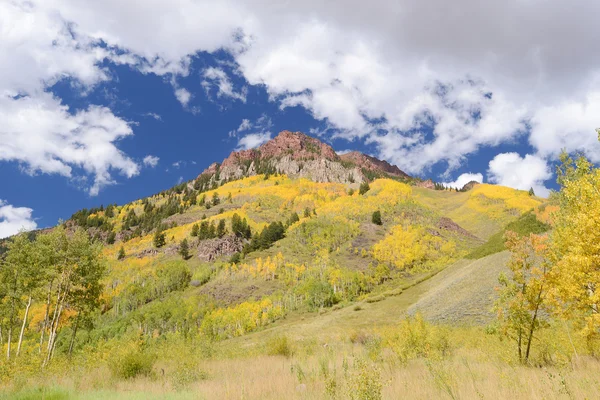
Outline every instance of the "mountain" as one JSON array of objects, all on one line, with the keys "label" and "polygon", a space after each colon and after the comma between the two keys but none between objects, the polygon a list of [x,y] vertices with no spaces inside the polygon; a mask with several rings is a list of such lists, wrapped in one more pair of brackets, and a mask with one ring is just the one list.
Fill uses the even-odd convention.
[{"label": "mountain", "polygon": [[214,182],[221,183],[250,176],[266,173],[271,174],[276,173],[283,174],[295,178],[307,178],[316,182],[333,182],[355,184],[371,181],[379,177],[387,177],[408,182],[412,178],[398,168],[376,158],[357,152],[352,152],[339,156],[332,147],[316,139],[299,132],[283,131],[274,138],[255,149],[232,152],[221,164],[213,163],[200,175],[199,179],[208,180],[209,186]]},{"label": "mountain", "polygon": [[[509,229],[523,234],[546,231],[549,226],[539,221],[553,211],[541,199],[519,190],[488,184],[468,184],[464,191],[446,190],[441,185],[413,178],[387,162],[356,152],[339,155],[328,145],[301,133],[285,131],[256,149],[234,152],[220,164],[214,164],[192,181],[126,204],[79,210],[64,225],[63,237],[49,239],[40,249],[50,252],[55,243],[64,246],[72,238],[92,238],[107,271],[92,284],[78,275],[95,270],[84,263],[65,270],[63,263],[70,265],[70,258],[42,257],[34,262],[47,262],[49,271],[33,281],[36,296],[27,315],[27,292],[23,294],[18,315],[30,316],[28,325],[13,324],[15,332],[23,325],[23,354],[34,361],[9,372],[20,380],[24,371],[39,371],[40,341],[47,350],[48,327],[60,327],[53,361],[56,371],[82,369],[78,376],[96,376],[93,387],[99,387],[108,367],[116,377],[104,384],[115,388],[147,366],[144,373],[161,380],[160,387],[175,388],[195,382],[202,398],[242,398],[245,391],[232,396],[221,379],[234,376],[248,362],[254,372],[240,378],[244,387],[268,386],[269,374],[286,374],[281,387],[273,396],[253,391],[251,398],[289,398],[305,381],[300,372],[305,353],[326,357],[379,346],[379,328],[396,329],[405,316],[418,312],[428,321],[475,326],[480,329],[491,321],[499,274],[505,271],[509,256],[504,249],[504,232]],[[78,286],[66,301],[62,290],[70,290],[52,280],[68,276]],[[292,358],[283,370],[280,363],[254,356],[278,354]],[[316,380],[322,366],[305,369]],[[217,364],[226,360],[232,364],[225,373]],[[210,374],[196,369],[209,364]],[[265,360],[277,367],[264,370]],[[0,319],[0,326],[5,327],[7,319]],[[344,360],[338,358],[339,372]],[[217,391],[206,392],[208,385]],[[302,356],[295,360],[294,350]]]}]

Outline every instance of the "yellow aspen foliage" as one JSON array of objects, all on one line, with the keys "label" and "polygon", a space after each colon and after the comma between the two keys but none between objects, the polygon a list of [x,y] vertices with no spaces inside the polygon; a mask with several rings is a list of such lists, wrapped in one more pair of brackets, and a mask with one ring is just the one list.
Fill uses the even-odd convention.
[{"label": "yellow aspen foliage", "polygon": [[373,246],[373,257],[380,262],[385,263],[400,270],[412,269],[416,267],[426,267],[431,265],[436,262],[449,259],[455,254],[455,245],[453,241],[446,241],[440,237],[431,235],[425,228],[411,225],[404,227],[400,224],[392,228],[390,233],[381,241],[377,243]]},{"label": "yellow aspen foliage", "polygon": [[529,360],[535,332],[546,324],[543,312],[550,287],[548,281],[551,265],[546,261],[547,245],[547,236],[531,234],[523,237],[509,230],[505,236],[507,249],[511,252],[511,258],[508,265],[511,271],[509,275],[502,273],[499,278],[501,286],[499,299],[496,303],[496,309],[500,326],[500,332],[514,342],[517,350],[519,361],[525,362]]},{"label": "yellow aspen foliage", "polygon": [[599,334],[600,325],[600,248],[600,170],[596,168],[586,159],[581,157],[575,161],[563,154],[561,157],[563,164],[558,171],[559,181],[562,187],[558,197],[560,207],[554,216],[554,229],[552,236],[550,256],[553,267],[552,276],[554,289],[554,299],[568,317],[581,316],[584,321],[583,333],[590,338]]}]

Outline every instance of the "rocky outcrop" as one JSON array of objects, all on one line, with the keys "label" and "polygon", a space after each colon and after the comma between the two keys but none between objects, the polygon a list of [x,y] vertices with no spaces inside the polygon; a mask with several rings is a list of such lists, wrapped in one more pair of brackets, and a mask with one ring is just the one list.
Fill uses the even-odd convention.
[{"label": "rocky outcrop", "polygon": [[462,191],[468,191],[472,189],[477,185],[479,185],[479,182],[475,181],[471,181],[466,184],[465,184],[461,190]]},{"label": "rocky outcrop", "polygon": [[356,152],[349,153],[341,157],[334,151],[332,147],[316,139],[299,132],[282,131],[278,136],[255,149],[245,150],[231,153],[221,164],[214,163],[200,175],[211,176],[211,182],[217,179],[218,183],[264,173],[278,173],[285,174],[293,178],[306,178],[318,182],[362,183],[369,180],[364,171],[373,172],[375,176],[387,176],[399,178],[410,178],[404,172],[384,161]]},{"label": "rocky outcrop", "polygon": [[430,179],[427,180],[419,182],[416,183],[415,186],[430,189],[435,189],[435,183]]},{"label": "rocky outcrop", "polygon": [[197,246],[198,250],[197,254],[200,259],[209,262],[214,260],[221,256],[229,256],[242,251],[244,244],[242,239],[234,235],[230,235],[224,237],[200,241]]},{"label": "rocky outcrop", "polygon": [[383,161],[376,158],[356,151],[350,152],[340,156],[341,160],[355,164],[359,168],[377,173],[381,173],[400,178],[409,178],[409,175],[399,169],[397,166],[389,164],[387,161]]}]

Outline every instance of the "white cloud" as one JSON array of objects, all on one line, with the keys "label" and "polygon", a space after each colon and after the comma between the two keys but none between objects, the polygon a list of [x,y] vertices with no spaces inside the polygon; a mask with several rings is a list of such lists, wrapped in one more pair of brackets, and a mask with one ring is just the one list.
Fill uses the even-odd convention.
[{"label": "white cloud", "polygon": [[162,118],[159,114],[150,112],[143,114],[143,116],[150,117],[158,121],[161,121],[162,123]]},{"label": "white cloud", "polygon": [[46,91],[48,87],[62,79],[72,78],[72,85],[80,88],[83,93],[96,84],[111,78],[99,63],[108,58],[118,62],[118,57],[112,50],[98,47],[93,39],[72,32],[59,13],[45,9],[42,5],[31,2],[12,1],[0,3],[0,91],[0,161],[14,161],[20,163],[25,171],[31,174],[38,172],[63,175],[81,184],[87,182],[91,175],[91,186],[85,185],[90,195],[96,195],[101,188],[115,182],[110,172],[115,171],[129,177],[138,174],[138,165],[116,147],[118,141],[133,134],[129,123],[116,116],[107,108],[92,105],[75,113]]},{"label": "white cloud", "polygon": [[88,174],[93,176],[93,183],[88,189],[90,195],[97,195],[102,187],[116,183],[110,174],[112,169],[129,178],[139,173],[139,166],[116,147],[116,142],[131,135],[132,131],[128,123],[112,114],[109,110],[103,107],[91,106],[86,110],[71,114],[66,106],[61,105],[57,99],[46,93],[32,97],[22,97],[17,99],[0,97],[0,161],[15,161],[20,163],[29,174],[42,173],[59,174],[79,181]]},{"label": "white cloud", "polygon": [[210,90],[212,86],[216,86],[218,90],[217,93],[217,97],[223,97],[235,99],[245,103],[247,95],[247,88],[243,87],[239,92],[235,91],[232,83],[225,71],[221,69],[213,67],[206,68],[203,73],[204,80],[202,81],[202,85],[205,89],[208,95],[210,95]]},{"label": "white cloud", "polygon": [[483,175],[480,173],[462,173],[456,180],[452,182],[443,182],[443,186],[459,189],[463,188],[468,182],[475,181],[481,183],[483,182]]},{"label": "white cloud", "polygon": [[241,124],[240,125],[237,129],[237,132],[241,132],[249,130],[252,126],[249,119],[243,119]]},{"label": "white cloud", "polygon": [[348,149],[344,149],[346,150],[338,150],[335,152],[339,155],[340,155],[346,154],[351,152],[354,150]]},{"label": "white cloud", "polygon": [[[0,4],[0,26],[9,27],[0,31],[0,93],[37,93],[67,75],[87,87],[111,77],[99,66],[102,59],[130,65],[145,73],[188,75],[191,57],[199,51],[212,52],[221,49],[231,52],[237,64],[233,68],[252,84],[264,85],[272,99],[284,107],[300,105],[325,122],[336,135],[352,140],[359,138],[376,145],[379,155],[411,173],[421,173],[437,162],[447,163],[448,173],[483,146],[496,146],[526,134],[535,151],[544,157],[554,158],[562,146],[589,151],[594,160],[600,160],[600,147],[595,142],[593,119],[598,113],[600,86],[600,52],[590,50],[596,48],[596,17],[600,12],[600,1],[582,0],[575,7],[561,0],[512,0],[483,4],[477,0],[462,0],[451,5],[442,0],[430,0],[426,2],[374,0],[303,1],[283,7],[267,1],[149,0],[141,7],[134,1],[83,2],[74,0],[38,0]],[[245,101],[244,89],[236,90],[224,70],[211,67],[203,73],[206,84],[216,88],[218,96]],[[100,39],[109,46],[95,46]]]},{"label": "white cloud", "polygon": [[239,139],[236,150],[246,150],[258,147],[259,146],[271,139],[271,132],[265,132],[263,133],[258,133],[248,134],[244,136]]},{"label": "white cloud", "polygon": [[538,156],[529,154],[522,158],[518,153],[501,153],[490,161],[487,177],[490,182],[522,190],[527,190],[533,188],[537,196],[547,197],[549,193],[549,189],[544,186],[544,182],[553,177],[546,161]]},{"label": "white cloud", "polygon": [[190,92],[187,89],[183,88],[179,88],[175,90],[175,95],[177,99],[182,105],[182,106],[187,107],[190,100],[191,100],[192,96]]},{"label": "white cloud", "polygon": [[8,237],[18,233],[23,230],[27,231],[36,229],[38,224],[33,220],[32,215],[33,210],[31,208],[23,207],[15,207],[0,199],[0,239]]},{"label": "white cloud", "polygon": [[244,132],[250,130],[253,126],[249,119],[243,119],[238,128],[233,130],[229,131],[228,136],[231,137],[237,137],[239,133]]},{"label": "white cloud", "polygon": [[149,167],[153,168],[157,166],[159,161],[159,157],[151,155],[148,155],[144,157],[143,162],[144,165]]}]

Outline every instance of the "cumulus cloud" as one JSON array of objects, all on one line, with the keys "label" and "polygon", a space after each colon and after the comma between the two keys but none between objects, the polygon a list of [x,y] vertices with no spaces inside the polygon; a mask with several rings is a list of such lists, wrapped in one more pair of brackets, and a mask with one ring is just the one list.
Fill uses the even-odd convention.
[{"label": "cumulus cloud", "polygon": [[[224,48],[235,59],[235,70],[251,84],[263,85],[280,107],[301,106],[330,127],[329,134],[375,144],[379,155],[411,173],[422,173],[438,162],[447,166],[447,173],[460,166],[467,156],[486,146],[492,146],[526,137],[540,157],[554,158],[561,147],[586,150],[593,160],[600,160],[600,146],[594,142],[593,119],[597,114],[600,94],[600,52],[590,51],[596,47],[596,15],[600,14],[600,1],[581,0],[576,7],[562,0],[532,1],[511,0],[484,4],[475,0],[464,0],[450,4],[444,0],[412,1],[328,1],[308,0],[283,7],[265,0],[251,2],[194,0],[152,1],[141,7],[134,1],[83,2],[75,0],[37,0],[0,5],[0,26],[12,27],[1,32],[0,51],[11,56],[0,59],[0,91],[17,95],[69,76],[88,86],[110,78],[99,64],[104,60],[131,65],[144,73],[188,75],[191,57],[200,51],[213,52]],[[218,97],[246,101],[245,89],[236,88],[224,69],[212,67],[203,72],[204,86]]]},{"label": "cumulus cloud", "polygon": [[271,138],[271,132],[265,132],[263,133],[258,133],[248,134],[240,138],[238,142],[236,150],[246,150],[250,149],[255,148],[270,140]]},{"label": "cumulus cloud", "polygon": [[456,180],[452,182],[444,182],[443,184],[444,186],[459,189],[463,188],[468,182],[475,181],[481,183],[483,182],[483,175],[480,173],[462,173]]},{"label": "cumulus cloud", "polygon": [[118,141],[133,134],[128,122],[117,117],[105,107],[91,106],[87,109],[71,114],[66,106],[62,105],[57,99],[46,93],[31,97],[11,98],[0,97],[0,161],[15,161],[21,163],[25,171],[30,174],[41,173],[57,174],[80,181],[88,174],[93,176],[93,180],[88,189],[90,195],[97,195],[102,187],[115,183],[110,170],[116,171],[129,178],[139,173],[139,166],[115,146]]},{"label": "cumulus cloud", "polygon": [[0,239],[8,237],[18,233],[23,230],[27,231],[36,229],[37,225],[32,216],[33,211],[31,208],[23,207],[15,207],[0,199]]},{"label": "cumulus cloud", "polygon": [[56,12],[49,12],[43,5],[33,2],[0,2],[0,55],[0,114],[0,161],[12,161],[20,163],[23,170],[30,174],[38,173],[59,174],[79,183],[92,182],[85,185],[90,195],[96,195],[102,187],[115,183],[111,172],[115,171],[129,177],[138,174],[138,165],[118,149],[116,142],[132,134],[129,123],[114,115],[108,108],[91,105],[79,111],[70,110],[57,98],[46,92],[47,88],[62,79],[69,78],[84,92],[98,83],[111,78],[99,64],[108,58],[120,64],[119,56],[111,49],[101,48],[90,37],[83,37],[69,30],[69,24]]},{"label": "cumulus cloud", "polygon": [[498,154],[495,158],[490,161],[487,173],[487,177],[490,182],[522,190],[527,190],[533,188],[537,196],[547,197],[549,193],[549,189],[544,186],[544,182],[551,178],[552,174],[546,161],[538,156],[529,154],[522,158],[518,153],[504,153]]},{"label": "cumulus cloud", "polygon": [[159,157],[151,155],[148,155],[144,157],[143,162],[144,165],[149,167],[153,168],[157,166],[159,161]]}]

